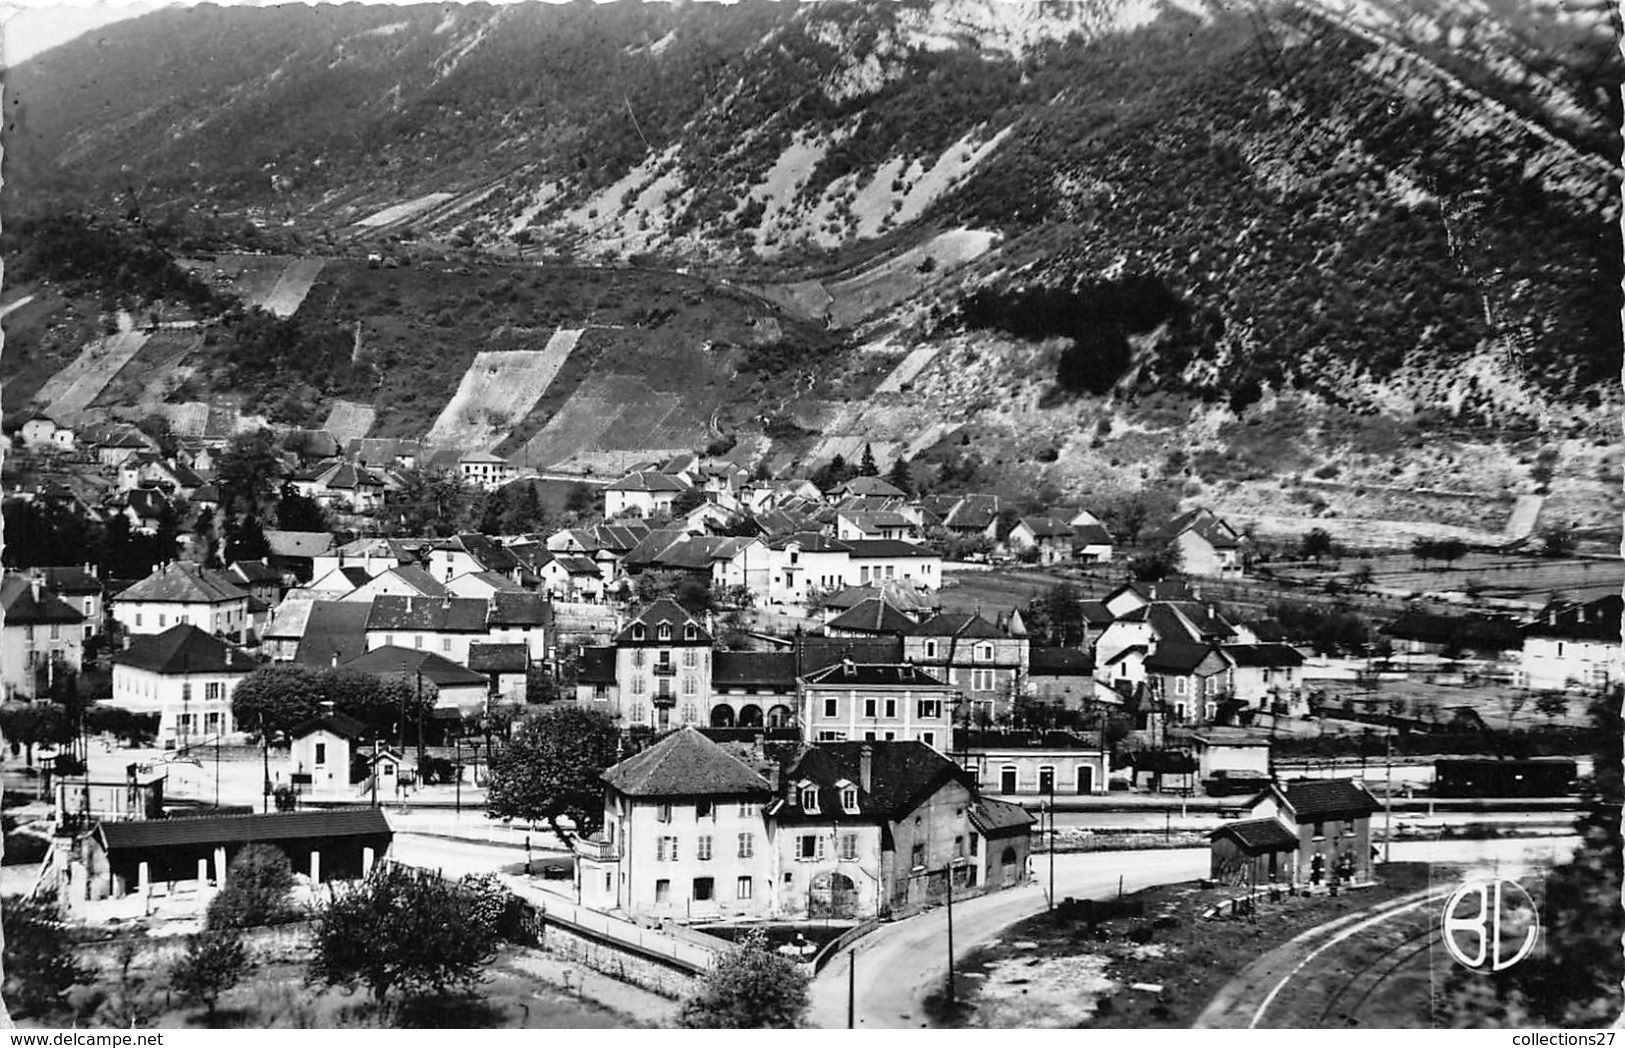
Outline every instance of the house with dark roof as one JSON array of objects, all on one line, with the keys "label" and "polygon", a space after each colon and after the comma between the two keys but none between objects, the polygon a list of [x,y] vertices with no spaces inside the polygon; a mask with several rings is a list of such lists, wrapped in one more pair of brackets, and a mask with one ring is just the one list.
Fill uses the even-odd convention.
[{"label": "house with dark roof", "polygon": [[1273,820],[1294,837],[1295,849],[1290,853],[1280,850],[1279,833],[1260,826],[1247,831],[1256,835],[1254,847],[1270,846],[1259,855],[1270,857],[1263,877],[1320,888],[1335,880],[1343,884],[1366,883],[1372,879],[1373,853],[1370,824],[1371,816],[1382,807],[1359,781],[1350,779],[1320,779],[1270,786],[1247,803],[1248,822]]},{"label": "house with dark roof", "polygon": [[795,724],[796,694],[796,655],[792,652],[717,651],[713,651],[709,724],[716,728],[781,728]]},{"label": "house with dark roof", "polygon": [[1141,534],[1141,543],[1148,547],[1170,543],[1180,551],[1182,569],[1187,575],[1225,577],[1240,576],[1243,568],[1240,556],[1241,534],[1207,508],[1196,508],[1180,514],[1165,524]]},{"label": "house with dark roof", "polygon": [[331,668],[348,663],[367,651],[366,627],[371,613],[371,606],[343,601],[311,601],[304,628],[295,647],[293,662],[317,669]]},{"label": "house with dark roof", "polygon": [[700,726],[708,723],[714,639],[704,623],[669,598],[661,598],[636,611],[611,641],[615,653],[615,684],[599,695],[595,684],[590,703],[627,725],[646,725],[662,731],[682,725]]},{"label": "house with dark roof", "polygon": [[427,569],[418,564],[402,564],[388,569],[368,579],[357,586],[341,599],[361,603],[370,603],[385,596],[398,597],[410,597],[423,600],[442,600],[450,595],[444,584],[436,579]]},{"label": "house with dark roof", "polygon": [[1030,516],[1020,518],[1006,537],[1006,543],[1011,551],[1031,556],[1039,563],[1049,565],[1071,561],[1073,557],[1074,529],[1067,521],[1047,516]]},{"label": "house with dark roof", "polygon": [[677,495],[693,486],[684,476],[665,473],[658,470],[648,470],[628,474],[604,487],[604,517],[611,520],[626,516],[649,518],[659,513],[669,513]]},{"label": "house with dark roof", "polygon": [[1025,635],[1017,636],[987,620],[978,612],[941,612],[916,625],[904,639],[904,657],[940,677],[964,697],[965,703],[960,712],[960,724],[987,725],[1011,712],[1018,697],[1023,693],[1029,670],[1031,639]]},{"label": "house with dark roof", "polygon": [[29,574],[39,576],[45,590],[58,596],[81,613],[84,618],[82,637],[86,640],[102,632],[105,609],[105,588],[96,564],[48,566],[29,569]]},{"label": "house with dark roof", "polygon": [[958,729],[951,756],[976,777],[982,792],[1006,796],[1052,797],[1103,794],[1108,790],[1110,752],[1098,740],[1066,731],[1025,731]]},{"label": "house with dark roof", "polygon": [[554,634],[555,613],[552,601],[543,594],[534,592],[497,592],[490,597],[487,618],[488,643],[524,644],[531,662],[541,662],[550,657]]},{"label": "house with dark roof", "polygon": [[269,565],[290,573],[300,582],[308,582],[313,578],[315,561],[329,552],[335,544],[334,536],[327,532],[313,532],[267,529],[265,533],[270,548]]},{"label": "house with dark roof", "polygon": [[289,731],[290,745],[286,768],[278,774],[278,779],[290,785],[302,798],[355,800],[358,796],[357,785],[367,778],[366,758],[376,747],[374,734],[359,720],[328,710],[297,725]]},{"label": "house with dark roof", "polygon": [[767,595],[768,603],[801,604],[813,592],[834,592],[850,584],[851,546],[814,530],[784,536],[770,543],[770,574]]},{"label": "house with dark roof", "polygon": [[269,605],[274,606],[280,601],[292,577],[282,571],[269,565],[268,558],[257,560],[236,562],[226,569],[225,574],[240,588]]},{"label": "house with dark roof", "polygon": [[932,749],[916,742],[795,745],[772,756],[756,748],[719,744],[685,727],[605,772],[605,824],[602,833],[576,844],[583,904],[636,917],[666,917],[681,922],[753,917],[845,919],[897,915],[946,897],[952,875],[955,891],[974,894],[1025,880],[1025,813],[980,798],[968,773]]},{"label": "house with dark roof", "polygon": [[1517,622],[1508,617],[1470,613],[1444,614],[1413,606],[1378,631],[1393,640],[1396,653],[1458,656],[1470,654],[1489,659],[1501,659],[1521,650],[1524,636]]},{"label": "house with dark roof", "polygon": [[826,622],[854,608],[866,600],[879,599],[902,612],[915,622],[921,622],[941,609],[935,593],[921,589],[912,583],[899,580],[883,581],[877,584],[844,587],[826,596],[821,600],[820,613]]},{"label": "house with dark roof", "polygon": [[447,584],[453,579],[469,573],[487,572],[517,581],[519,571],[522,565],[518,557],[499,543],[480,533],[464,533],[435,541],[428,547],[425,566],[437,580]]},{"label": "house with dark roof", "polygon": [[379,596],[372,603],[365,630],[367,649],[393,646],[433,652],[459,665],[467,665],[470,643],[488,639],[487,618],[490,604],[486,599],[445,597],[438,600],[417,598],[410,596]]},{"label": "house with dark roof", "polygon": [[74,871],[71,883],[85,886],[94,899],[117,898],[133,894],[146,894],[150,887],[191,882],[193,888],[223,884],[230,862],[248,844],[269,844],[286,854],[294,870],[316,884],[364,877],[378,860],[387,856],[393,834],[381,809],[351,808],[98,823],[71,861]]},{"label": "house with dark roof", "polygon": [[951,745],[955,689],[923,667],[910,663],[858,663],[844,660],[800,676],[800,722],[804,740],[811,742],[857,741],[917,741],[942,751]]},{"label": "house with dark roof", "polygon": [[436,710],[455,710],[464,716],[484,710],[488,696],[489,680],[484,676],[431,651],[391,646],[371,649],[346,663],[342,667],[386,678],[400,679],[414,684],[420,679],[436,688]]},{"label": "house with dark roof", "polygon": [[232,644],[189,624],[172,626],[161,634],[136,636],[129,648],[113,656],[112,694],[107,703],[134,713],[159,714],[158,743],[165,748],[182,748],[232,735],[239,730],[232,717],[231,696],[238,684],[260,664]]},{"label": "house with dark roof", "polygon": [[826,622],[823,628],[824,635],[830,637],[901,636],[908,633],[918,625],[916,621],[884,599],[877,597],[870,597]]},{"label": "house with dark roof", "polygon": [[848,564],[844,580],[846,585],[860,585],[896,580],[911,582],[920,589],[935,590],[942,586],[942,553],[926,544],[898,539],[854,539],[846,541]]},{"label": "house with dark roof", "polygon": [[1588,600],[1553,600],[1544,607],[1533,622],[1522,628],[1519,676],[1521,686],[1532,689],[1601,688],[1625,678],[1625,665],[1622,661],[1621,620],[1625,600],[1614,591]]},{"label": "house with dark roof", "polygon": [[530,664],[527,647],[522,643],[504,643],[478,642],[470,645],[467,668],[490,679],[492,700],[518,704],[526,702],[527,680]]},{"label": "house with dark roof", "polygon": [[598,561],[587,555],[551,551],[543,548],[522,556],[526,569],[534,575],[537,588],[547,595],[561,600],[595,602],[603,599],[605,584],[603,570]]},{"label": "house with dark roof", "polygon": [[226,573],[189,563],[167,562],[158,566],[148,577],[120,592],[113,598],[112,615],[133,636],[158,634],[177,624],[191,624],[242,643],[250,627],[249,593]]},{"label": "house with dark roof", "polygon": [[1094,658],[1092,653],[1081,649],[1035,645],[1029,649],[1028,700],[1034,703],[1066,710],[1080,710],[1086,708],[1094,698],[1095,688],[1093,680]]},{"label": "house with dark roof", "polygon": [[7,697],[34,698],[39,692],[39,675],[43,669],[49,683],[57,671],[77,671],[82,664],[85,633],[85,617],[76,607],[47,588],[42,574],[24,575],[8,571],[0,581],[0,613],[3,617],[3,627],[0,631],[0,681]]},{"label": "house with dark roof", "polygon": [[942,526],[959,537],[966,538],[981,536],[992,542],[997,540],[1001,504],[998,496],[986,494],[967,494],[959,498],[942,517]]},{"label": "house with dark roof", "polygon": [[296,474],[291,482],[295,489],[324,507],[341,512],[370,513],[380,508],[384,502],[385,483],[382,477],[363,466],[343,460],[329,460]]},{"label": "house with dark roof", "polygon": [[914,536],[918,530],[916,521],[898,510],[846,510],[838,511],[836,523],[836,537],[844,541],[859,539],[875,539],[906,540]]}]

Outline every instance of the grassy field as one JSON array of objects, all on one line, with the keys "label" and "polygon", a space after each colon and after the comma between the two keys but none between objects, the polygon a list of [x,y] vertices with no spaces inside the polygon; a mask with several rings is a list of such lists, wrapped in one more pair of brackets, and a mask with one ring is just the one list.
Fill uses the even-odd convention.
[{"label": "grassy field", "polygon": [[[1012,925],[996,943],[973,952],[962,963],[956,984],[958,1007],[950,1007],[940,993],[926,1002],[935,1023],[988,1028],[1187,1028],[1231,975],[1268,950],[1307,929],[1415,890],[1428,882],[1426,864],[1393,864],[1379,868],[1380,886],[1337,896],[1287,897],[1276,903],[1261,902],[1253,919],[1229,917],[1202,919],[1201,913],[1238,895],[1236,889],[1204,888],[1197,881],[1159,887],[1126,897],[1143,905],[1143,917],[1121,916],[1100,922],[1096,928],[1061,908]],[[1133,989],[1134,984],[1156,986],[1156,991]]]}]

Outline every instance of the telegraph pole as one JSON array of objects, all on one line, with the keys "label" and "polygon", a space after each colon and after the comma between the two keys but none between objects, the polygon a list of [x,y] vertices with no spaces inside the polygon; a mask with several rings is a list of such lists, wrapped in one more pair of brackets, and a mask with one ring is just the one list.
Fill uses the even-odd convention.
[{"label": "telegraph pole", "polygon": [[855,1029],[855,948],[849,950],[849,970],[847,1016],[847,1029]]},{"label": "telegraph pole", "polygon": [[1055,851],[1056,837],[1055,818],[1056,812],[1054,794],[1054,777],[1052,772],[1050,783],[1050,788],[1048,808],[1049,812],[1049,831],[1047,844],[1049,872],[1049,885],[1048,889],[1049,907],[1053,911],[1055,903]]},{"label": "telegraph pole", "polygon": [[954,966],[953,925],[953,888],[952,877],[956,860],[951,860],[947,869],[948,876],[947,895],[947,939],[948,961],[947,992],[949,1006],[956,1005]]},{"label": "telegraph pole", "polygon": [[269,771],[268,750],[268,735],[266,731],[263,713],[260,718],[262,740],[263,772],[264,777],[262,795],[262,805],[264,812],[269,813],[270,803],[272,791]]},{"label": "telegraph pole", "polygon": [[1384,806],[1385,812],[1383,859],[1385,865],[1391,861],[1390,856],[1392,833],[1392,801],[1393,791],[1392,768],[1392,725],[1385,737],[1385,770],[1386,782]]}]

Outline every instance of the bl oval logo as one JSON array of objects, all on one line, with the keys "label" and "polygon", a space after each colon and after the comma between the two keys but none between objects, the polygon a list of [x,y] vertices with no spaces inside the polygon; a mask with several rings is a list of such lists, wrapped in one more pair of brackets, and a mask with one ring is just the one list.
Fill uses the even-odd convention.
[{"label": "bl oval logo", "polygon": [[1446,949],[1457,962],[1474,971],[1491,972],[1506,970],[1528,957],[1538,941],[1540,928],[1537,910],[1530,895],[1516,881],[1497,879],[1467,881],[1454,891],[1445,904],[1442,915],[1442,938]]}]

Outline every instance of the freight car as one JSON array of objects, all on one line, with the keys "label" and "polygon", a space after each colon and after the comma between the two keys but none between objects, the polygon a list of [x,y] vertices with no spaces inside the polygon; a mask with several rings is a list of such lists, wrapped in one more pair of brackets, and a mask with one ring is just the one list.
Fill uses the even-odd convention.
[{"label": "freight car", "polygon": [[1562,758],[1442,758],[1435,761],[1434,795],[1441,797],[1560,797],[1573,794],[1576,790],[1577,766],[1575,760]]}]

